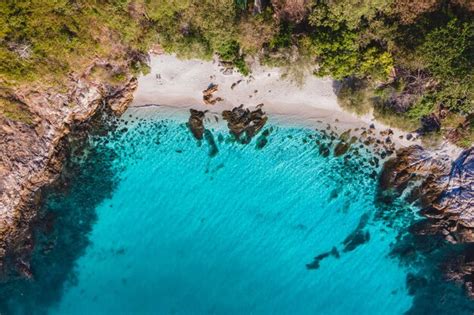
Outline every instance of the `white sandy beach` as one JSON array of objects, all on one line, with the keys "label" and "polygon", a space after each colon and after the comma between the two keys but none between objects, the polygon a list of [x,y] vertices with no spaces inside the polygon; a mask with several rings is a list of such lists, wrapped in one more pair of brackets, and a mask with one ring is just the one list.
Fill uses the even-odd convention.
[{"label": "white sandy beach", "polygon": [[[162,54],[150,56],[150,73],[139,78],[138,85],[131,107],[147,106],[151,104],[165,106],[206,110],[212,113],[218,113],[242,104],[246,107],[252,108],[259,104],[264,104],[263,108],[269,115],[271,119],[319,127],[329,124],[336,130],[341,132],[348,129],[366,128],[371,124],[375,125],[376,135],[390,127],[375,120],[371,113],[360,117],[345,111],[339,106],[333,86],[334,81],[329,78],[318,78],[311,75],[307,76],[303,85],[299,86],[294,82],[281,77],[282,72],[279,68],[253,67],[251,76],[245,77],[236,71],[227,74],[217,61],[187,60],[182,60],[173,55]],[[224,100],[213,105],[206,105],[203,101],[203,91],[211,84],[218,84],[218,91],[213,95]],[[405,136],[407,133],[395,128],[391,128],[394,133],[391,138],[397,147],[420,143],[419,139],[408,141]]]},{"label": "white sandy beach", "polygon": [[[223,68],[215,62],[196,60],[181,60],[171,55],[162,55],[152,55],[150,60],[151,72],[139,78],[139,82],[132,106],[138,106],[146,104],[156,104],[169,106],[190,107],[198,109],[219,112],[225,109],[230,109],[241,104],[250,108],[263,103],[265,112],[303,119],[333,121],[336,117],[340,122],[354,123],[361,120],[352,115],[342,111],[337,102],[337,98],[334,92],[331,79],[323,79],[312,76],[307,77],[303,86],[299,87],[293,82],[281,78],[281,71],[277,68],[270,69],[258,66],[248,78],[235,71],[230,74],[223,74]],[[214,95],[224,100],[214,105],[204,105],[202,92],[212,83],[218,85],[219,89]],[[240,79],[242,81],[232,88]]]}]

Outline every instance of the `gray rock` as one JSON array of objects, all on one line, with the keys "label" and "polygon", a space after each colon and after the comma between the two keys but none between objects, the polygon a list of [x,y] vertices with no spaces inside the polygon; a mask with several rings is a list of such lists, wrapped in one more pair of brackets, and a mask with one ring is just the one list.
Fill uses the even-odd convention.
[{"label": "gray rock", "polygon": [[[428,219],[425,226],[416,233],[429,235],[433,234],[442,235],[448,242],[455,243],[474,244],[474,147],[464,150],[453,163],[448,156],[425,150],[421,147],[415,145],[398,150],[396,157],[387,161],[382,172],[380,183],[382,191],[394,190],[400,195],[412,184],[419,183],[416,192],[411,194],[412,198],[420,201],[422,208],[421,213]],[[468,249],[456,259],[448,264],[446,274],[449,279],[462,283],[470,296],[474,299],[474,282],[472,278],[474,271],[474,258]]]}]

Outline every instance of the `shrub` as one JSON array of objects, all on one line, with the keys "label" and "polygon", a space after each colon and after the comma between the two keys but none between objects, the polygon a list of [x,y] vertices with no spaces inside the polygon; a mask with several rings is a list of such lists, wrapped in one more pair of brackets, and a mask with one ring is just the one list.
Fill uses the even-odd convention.
[{"label": "shrub", "polygon": [[427,35],[423,44],[420,48],[421,53],[428,68],[432,73],[442,79],[453,77],[461,77],[472,72],[474,65],[474,22],[469,22],[461,23],[454,17],[446,26],[434,29]]}]

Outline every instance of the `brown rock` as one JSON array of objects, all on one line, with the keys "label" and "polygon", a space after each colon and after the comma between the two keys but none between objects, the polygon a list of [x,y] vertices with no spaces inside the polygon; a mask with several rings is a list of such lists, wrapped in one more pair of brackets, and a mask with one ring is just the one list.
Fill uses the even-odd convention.
[{"label": "brown rock", "polygon": [[213,105],[223,100],[221,97],[214,98],[213,93],[217,92],[218,88],[218,85],[214,84],[211,83],[208,87],[208,88],[203,91],[203,100],[206,105]]},{"label": "brown rock", "polygon": [[249,143],[252,137],[256,135],[264,126],[268,118],[265,113],[262,109],[262,103],[255,110],[251,111],[247,108],[244,109],[242,104],[241,106],[233,108],[230,112],[229,110],[223,111],[222,115],[224,119],[228,122],[228,127],[231,133],[235,138],[238,141],[242,143]]},{"label": "brown rock", "polygon": [[205,129],[203,121],[205,116],[205,111],[199,111],[194,109],[190,109],[190,111],[191,115],[187,124],[193,135],[197,140],[202,140],[204,135]]},{"label": "brown rock", "polygon": [[[419,183],[415,190],[416,194],[411,194],[411,198],[420,200],[422,209],[421,213],[429,219],[417,233],[424,234],[436,234],[441,235],[448,241],[452,243],[474,243],[474,146],[466,150],[452,163],[450,157],[434,152],[427,151],[416,145],[398,150],[396,157],[387,161],[384,166],[380,182],[380,186],[383,192],[394,189],[400,196],[407,187]],[[467,251],[449,264],[447,270],[447,278],[463,283],[470,296],[474,297],[474,283],[472,276],[474,269],[474,257]]]},{"label": "brown rock", "polygon": [[28,255],[33,247],[31,239],[31,225],[36,215],[38,189],[52,182],[58,175],[62,167],[63,154],[61,148],[71,127],[87,121],[97,112],[103,110],[119,114],[124,111],[131,99],[136,86],[136,79],[129,77],[123,84],[114,84],[99,82],[89,76],[91,69],[97,65],[109,65],[105,62],[96,61],[83,73],[70,74],[69,81],[65,82],[66,92],[43,90],[37,86],[37,90],[19,89],[11,92],[18,101],[28,106],[28,110],[34,116],[33,124],[20,121],[15,121],[0,115],[0,268],[0,272],[5,272],[4,256],[7,252],[11,261],[22,261],[16,271],[27,277],[31,275],[28,266]]}]

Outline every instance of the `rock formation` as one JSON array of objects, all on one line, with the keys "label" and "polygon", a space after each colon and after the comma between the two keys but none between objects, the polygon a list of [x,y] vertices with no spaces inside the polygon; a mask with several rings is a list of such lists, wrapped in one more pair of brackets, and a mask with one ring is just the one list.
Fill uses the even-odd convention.
[{"label": "rock formation", "polygon": [[224,119],[228,122],[228,127],[231,133],[239,143],[249,143],[252,138],[261,130],[267,121],[268,118],[261,108],[264,105],[257,106],[257,109],[251,111],[247,108],[244,109],[242,104],[238,107],[236,107],[231,110],[227,110],[223,111],[222,115]]},{"label": "rock formation", "polygon": [[390,191],[399,197],[403,192],[408,192],[408,198],[420,201],[421,213],[427,218],[427,222],[417,229],[417,233],[429,235],[431,234],[442,235],[448,242],[456,244],[465,244],[466,248],[463,254],[447,264],[446,273],[449,278],[463,283],[470,295],[474,298],[474,251],[472,247],[474,243],[474,147],[464,150],[456,160],[452,163],[448,156],[425,150],[421,147],[416,145],[398,150],[396,157],[389,160],[385,163],[380,182],[382,199],[391,197],[386,193]]},{"label": "rock formation", "polygon": [[[13,97],[16,101],[26,104],[33,117],[31,123],[13,120],[0,115],[0,270],[5,272],[4,257],[19,257],[22,252],[27,251],[33,247],[33,242],[30,229],[30,224],[34,217],[37,192],[42,187],[52,182],[61,170],[62,157],[60,147],[71,126],[78,124],[87,120],[105,104],[113,112],[119,114],[123,112],[133,96],[133,92],[137,85],[137,79],[130,77],[121,84],[104,83],[101,79],[95,80],[88,75],[93,67],[98,65],[103,66],[108,64],[98,61],[83,74],[71,74],[70,81],[65,83],[67,87],[67,92],[51,91],[31,88],[19,89],[8,91],[9,97]],[[18,272],[29,276],[28,263],[19,259],[13,264],[18,266]]]},{"label": "rock formation", "polygon": [[[448,241],[455,243],[474,242],[474,148],[467,149],[458,157],[452,165],[448,156],[425,150],[417,145],[399,149],[396,157],[385,163],[380,182],[382,190],[393,189],[400,195],[407,187],[412,187],[409,196],[412,200],[419,199],[421,204],[423,214],[430,219],[438,232],[443,234]],[[418,181],[419,185],[415,185]]]},{"label": "rock formation", "polygon": [[202,140],[205,130],[203,120],[205,116],[205,111],[201,111],[193,109],[190,109],[191,116],[190,117],[187,124],[193,135],[197,140]]},{"label": "rock formation", "polygon": [[439,178],[432,189],[435,193],[442,187],[442,192],[436,197],[432,204],[427,207],[423,210],[423,214],[435,221],[437,226],[446,236],[448,240],[454,243],[459,242],[463,243],[468,242],[474,242],[474,147],[473,147],[462,152],[460,156],[455,161],[449,173]]}]

